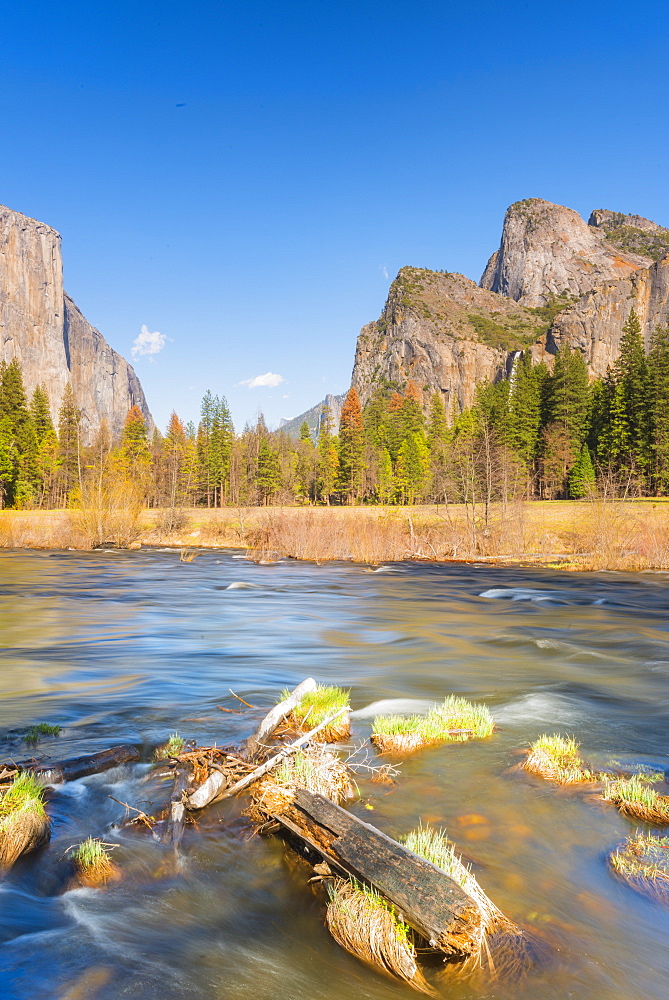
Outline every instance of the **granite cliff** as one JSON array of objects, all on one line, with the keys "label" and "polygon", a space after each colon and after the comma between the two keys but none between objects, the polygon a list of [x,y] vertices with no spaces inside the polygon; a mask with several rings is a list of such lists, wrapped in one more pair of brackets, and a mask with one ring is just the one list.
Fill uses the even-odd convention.
[{"label": "granite cliff", "polygon": [[82,441],[88,443],[104,418],[114,433],[118,433],[131,406],[138,405],[145,417],[150,430],[153,422],[139,381],[133,369],[86,319],[63,289],[61,237],[53,228],[0,205],[0,358],[9,361],[15,356],[22,365],[26,388],[30,393],[38,383],[47,387],[55,421],[66,384],[71,382],[77,403],[82,412]]},{"label": "granite cliff", "polygon": [[647,340],[656,326],[669,322],[669,231],[646,218],[596,209],[587,223],[573,210],[535,198],[513,204],[506,213],[500,247],[491,257],[478,286],[462,275],[405,267],[393,282],[381,318],[365,326],[359,334],[352,380],[364,402],[378,386],[390,383],[401,385],[411,378],[423,392],[424,403],[436,389],[442,392],[452,417],[473,401],[477,382],[502,377],[510,371],[515,351],[530,350],[536,360],[551,360],[565,343],[583,352],[592,377],[601,376],[616,359],[623,327],[634,307]]}]

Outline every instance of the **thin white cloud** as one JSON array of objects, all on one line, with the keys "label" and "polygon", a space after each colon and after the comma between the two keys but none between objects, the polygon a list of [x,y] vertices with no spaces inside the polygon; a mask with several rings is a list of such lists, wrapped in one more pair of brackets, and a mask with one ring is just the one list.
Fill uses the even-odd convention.
[{"label": "thin white cloud", "polygon": [[249,379],[243,380],[238,385],[244,385],[251,389],[259,387],[275,387],[283,383],[286,380],[279,374],[268,372]]},{"label": "thin white cloud", "polygon": [[150,332],[147,326],[143,324],[139,335],[135,338],[132,348],[132,354],[133,358],[146,355],[151,356],[160,352],[165,346],[167,340],[167,336],[157,331]]},{"label": "thin white cloud", "polygon": [[386,266],[382,265],[380,269],[383,276],[385,280],[389,280],[389,274]]}]

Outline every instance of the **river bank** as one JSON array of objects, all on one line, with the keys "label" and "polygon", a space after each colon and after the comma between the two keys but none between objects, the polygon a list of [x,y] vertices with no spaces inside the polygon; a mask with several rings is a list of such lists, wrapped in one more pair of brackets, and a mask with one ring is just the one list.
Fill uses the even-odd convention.
[{"label": "river bank", "polygon": [[576,570],[669,570],[669,499],[625,501],[540,501],[490,506],[487,518],[484,509],[453,505],[402,507],[255,507],[211,509],[88,511],[0,511],[0,548],[89,550],[101,546],[127,548],[146,546],[175,546],[184,550],[184,559],[190,558],[189,550],[200,548],[243,548],[258,562],[284,557],[321,562],[340,560],[373,563],[411,559],[434,561],[483,561],[553,565]]}]

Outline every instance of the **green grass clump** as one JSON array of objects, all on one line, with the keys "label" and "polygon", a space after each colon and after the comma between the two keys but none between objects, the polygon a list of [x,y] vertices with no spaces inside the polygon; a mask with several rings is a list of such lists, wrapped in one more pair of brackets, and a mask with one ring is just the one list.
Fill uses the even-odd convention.
[{"label": "green grass clump", "polygon": [[347,767],[335,753],[319,744],[314,744],[303,750],[299,750],[291,755],[271,772],[271,782],[289,790],[303,788],[314,793],[321,794],[339,804],[354,795],[350,774]]},{"label": "green grass clump", "polygon": [[105,884],[110,878],[114,877],[116,871],[110,859],[110,855],[106,845],[100,839],[88,837],[72,853],[72,859],[78,872],[87,883],[94,885]]},{"label": "green grass clump", "polygon": [[0,801],[0,828],[10,816],[22,812],[32,812],[41,817],[45,816],[44,797],[43,789],[31,774],[25,772],[16,776]]},{"label": "green grass clump", "polygon": [[[307,693],[293,710],[288,717],[288,721],[298,729],[306,731],[313,729],[338,710],[349,705],[350,692],[339,687],[319,684],[314,691]],[[350,725],[348,713],[343,713],[334,722],[321,731],[318,738],[328,742],[335,742],[348,737],[350,730]],[[291,692],[287,690],[282,692],[281,700],[287,698]]]},{"label": "green grass clump", "polygon": [[585,765],[579,754],[580,745],[573,737],[563,737],[558,734],[550,735],[544,734],[531,745],[523,765],[525,769],[546,779],[565,784],[594,781],[600,776]]},{"label": "green grass clump", "polygon": [[99,863],[103,859],[109,856],[106,848],[100,840],[95,838],[89,837],[80,844],[72,853],[72,857],[75,862],[85,867]]},{"label": "green grass clump", "polygon": [[38,742],[41,736],[50,735],[58,736],[62,727],[57,724],[51,724],[43,722],[32,726],[25,731],[25,741],[29,744],[34,744]]},{"label": "green grass clump", "polygon": [[628,839],[608,857],[613,871],[636,890],[664,902],[669,902],[669,838],[661,838],[648,834],[638,834]]},{"label": "green grass clump", "polygon": [[183,751],[186,742],[176,732],[171,734],[166,744],[158,748],[155,753],[155,759],[166,759],[179,756]]},{"label": "green grass clump", "polygon": [[660,795],[651,785],[663,779],[661,774],[635,774],[628,778],[620,778],[607,781],[602,797],[606,801],[612,802],[625,815],[643,821],[660,825],[669,824],[669,796]]},{"label": "green grass clump", "polygon": [[50,839],[50,823],[44,807],[44,793],[42,788],[31,774],[23,773],[16,776],[0,800],[0,868],[9,868],[22,855],[43,846]]},{"label": "green grass clump", "polygon": [[460,742],[476,738],[485,738],[493,732],[494,721],[487,707],[472,703],[461,697],[450,695],[441,704],[436,706],[424,716],[416,715],[409,716],[393,715],[376,717],[373,724],[372,741],[383,751],[398,753],[407,753],[422,747],[447,741]]},{"label": "green grass clump", "polygon": [[440,830],[435,830],[429,827],[420,826],[404,838],[404,843],[407,848],[430,862],[443,871],[466,891],[474,879],[469,867],[464,864],[461,859],[455,852],[455,846],[448,839],[444,831]]}]

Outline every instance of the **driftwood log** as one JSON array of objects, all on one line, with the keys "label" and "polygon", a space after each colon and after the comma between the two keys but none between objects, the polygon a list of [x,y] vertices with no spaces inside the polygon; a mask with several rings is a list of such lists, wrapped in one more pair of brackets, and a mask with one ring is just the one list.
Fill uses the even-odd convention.
[{"label": "driftwood log", "polygon": [[316,681],[311,678],[307,678],[294,689],[289,696],[270,710],[250,737],[246,740],[241,752],[242,757],[252,762],[256,760],[262,750],[266,748],[266,741],[271,737],[282,720],[295,708],[299,705],[304,695],[316,690],[317,686]]},{"label": "driftwood log", "polygon": [[87,755],[58,762],[33,764],[25,762],[16,765],[19,770],[30,773],[42,784],[55,784],[73,780],[104,771],[121,764],[139,759],[139,753],[135,748],[129,745],[120,745],[91,755]]},{"label": "driftwood log", "polygon": [[437,867],[321,795],[298,789],[293,800],[271,815],[275,820],[319,853],[335,871],[369,885],[393,903],[404,920],[418,932],[432,947],[451,955],[468,955],[475,951],[478,945],[481,914],[471,897],[452,879]]}]

